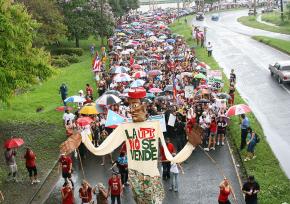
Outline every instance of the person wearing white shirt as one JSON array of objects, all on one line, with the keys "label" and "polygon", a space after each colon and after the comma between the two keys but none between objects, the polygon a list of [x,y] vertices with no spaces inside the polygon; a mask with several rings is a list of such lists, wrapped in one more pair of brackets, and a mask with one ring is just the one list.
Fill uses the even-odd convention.
[{"label": "person wearing white shirt", "polygon": [[[184,173],[183,169],[179,163],[173,163],[172,161],[170,169],[171,180],[170,181],[170,186],[169,190],[172,191],[174,189],[175,192],[178,192],[178,182],[179,168],[181,171],[183,175]],[[177,153],[173,153],[172,156],[175,156],[176,154]]]},{"label": "person wearing white shirt", "polygon": [[212,55],[213,47],[211,43],[212,42],[208,42],[207,49],[208,53],[208,57],[211,57]]},{"label": "person wearing white shirt", "polygon": [[66,125],[70,125],[68,123],[70,123],[71,124],[73,121],[75,117],[75,115],[74,114],[69,112],[69,110],[66,110],[63,116],[64,124]]}]

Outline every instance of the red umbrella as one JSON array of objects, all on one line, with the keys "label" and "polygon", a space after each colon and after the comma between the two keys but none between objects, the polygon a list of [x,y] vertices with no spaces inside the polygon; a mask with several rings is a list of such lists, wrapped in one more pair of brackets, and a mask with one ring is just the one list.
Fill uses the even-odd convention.
[{"label": "red umbrella", "polygon": [[69,111],[73,110],[73,108],[68,106],[60,106],[55,109],[55,110],[60,112],[64,112],[65,110],[69,110]]},{"label": "red umbrella", "polygon": [[247,105],[243,104],[239,104],[237,105],[231,106],[226,113],[226,116],[231,116],[244,114],[250,112],[251,112],[251,110]]},{"label": "red umbrella", "polygon": [[148,75],[153,76],[161,75],[163,73],[159,70],[152,70],[148,72]]},{"label": "red umbrella", "polygon": [[82,118],[78,118],[77,121],[76,121],[79,126],[84,126],[89,125],[92,121],[93,123],[93,119],[92,119],[89,117],[80,117]]},{"label": "red umbrella", "polygon": [[22,138],[13,138],[6,140],[4,144],[4,147],[7,148],[15,148],[19,147],[24,144],[24,142]]},{"label": "red umbrella", "polygon": [[146,72],[142,71],[137,71],[139,72],[135,72],[132,76],[135,78],[138,78],[147,77],[147,76]]}]

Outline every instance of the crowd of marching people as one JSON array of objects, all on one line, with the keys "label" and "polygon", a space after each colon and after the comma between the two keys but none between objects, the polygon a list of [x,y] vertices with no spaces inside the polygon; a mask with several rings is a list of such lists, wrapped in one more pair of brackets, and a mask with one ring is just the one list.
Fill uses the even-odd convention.
[{"label": "crowd of marching people", "polygon": [[[81,128],[86,125],[90,125],[92,132],[91,140],[95,146],[99,146],[114,129],[117,124],[106,126],[107,117],[109,109],[125,119],[130,118],[130,111],[127,98],[129,89],[140,87],[146,89],[147,94],[143,102],[147,104],[148,117],[160,115],[164,115],[166,127],[166,144],[172,156],[182,149],[186,142],[186,130],[198,125],[203,129],[203,145],[204,151],[214,151],[219,147],[224,146],[229,122],[229,118],[227,114],[228,108],[234,104],[236,76],[233,69],[230,76],[230,89],[225,93],[220,82],[211,83],[208,74],[210,67],[196,58],[194,47],[188,47],[183,37],[172,33],[167,25],[172,22],[176,15],[159,11],[152,13],[147,13],[140,15],[129,15],[119,21],[114,35],[108,41],[108,52],[103,46],[100,52],[94,50],[94,45],[90,48],[93,58],[92,67],[96,83],[96,91],[90,84],[86,84],[85,91],[80,90],[76,99],[67,96],[68,88],[66,84],[62,84],[59,91],[65,106],[74,101],[78,107],[76,113],[71,113],[68,107],[65,112],[63,118],[67,136],[72,136],[74,128]],[[111,196],[111,203],[121,203],[120,197],[128,183],[128,163],[126,153],[126,148],[124,144],[120,149],[119,156],[115,159],[112,154],[104,156],[100,165],[104,165],[107,157],[112,165],[113,174],[109,180],[107,190],[104,184],[100,183],[94,188],[87,181],[83,181],[78,193],[83,203],[93,203],[93,193],[97,194],[97,203],[108,203],[107,197]],[[62,175],[65,180],[62,190],[63,203],[73,203],[74,193],[74,185],[71,178],[72,174],[72,161],[69,156],[63,155],[59,159]],[[170,190],[178,191],[178,172],[184,173],[181,165],[168,162],[161,147],[160,152],[164,180],[170,179]],[[256,141],[255,136],[250,128],[249,119],[242,113],[241,129],[242,133],[241,149],[248,145],[248,156],[246,160],[255,158],[254,151]],[[228,199],[231,189],[226,179],[220,184],[221,194],[218,203],[229,203]],[[82,109],[87,106],[96,106],[97,114],[83,114]],[[86,148],[81,144],[79,150],[80,156],[85,157]],[[207,45],[208,57],[212,55],[212,44]],[[83,124],[82,118],[90,117],[91,121]],[[196,41],[202,46],[205,42]],[[97,100],[93,97],[97,93]],[[174,118],[173,124],[169,121]],[[255,194],[260,190],[256,189]]]}]

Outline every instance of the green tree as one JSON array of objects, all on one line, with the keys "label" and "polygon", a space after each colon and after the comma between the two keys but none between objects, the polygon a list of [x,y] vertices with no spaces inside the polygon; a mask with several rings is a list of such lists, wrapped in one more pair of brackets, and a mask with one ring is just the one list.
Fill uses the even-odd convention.
[{"label": "green tree", "polygon": [[0,101],[8,102],[8,100],[14,90],[30,86],[30,84],[38,82],[45,79],[51,75],[53,71],[50,65],[50,55],[42,49],[34,48],[32,46],[32,41],[35,34],[35,30],[40,26],[36,21],[31,19],[31,17],[27,12],[24,6],[17,4],[11,4],[11,0],[0,0],[0,73],[0,80],[1,88]]},{"label": "green tree", "polygon": [[123,16],[124,14],[124,12],[120,5],[120,0],[109,0],[108,2],[110,5],[112,9],[112,11],[114,14],[114,16],[118,18],[119,17]]},{"label": "green tree", "polygon": [[86,5],[87,1],[85,0],[59,0],[58,3],[59,4],[64,15],[65,20],[64,21],[68,28],[68,37],[75,40],[76,47],[79,47],[79,40],[88,38],[89,36],[93,31],[92,27],[90,22],[92,21],[89,16],[87,12]]},{"label": "green tree", "polygon": [[288,22],[290,22],[290,4],[289,2],[286,6],[287,11],[286,12],[288,18]]},{"label": "green tree", "polygon": [[58,7],[53,0],[19,0],[17,1],[23,3],[26,7],[28,11],[37,22],[41,24],[38,29],[34,41],[34,45],[39,46],[41,46],[51,44],[59,41],[59,40],[65,36],[67,29],[67,28],[64,24],[64,18],[62,14],[60,12]]}]

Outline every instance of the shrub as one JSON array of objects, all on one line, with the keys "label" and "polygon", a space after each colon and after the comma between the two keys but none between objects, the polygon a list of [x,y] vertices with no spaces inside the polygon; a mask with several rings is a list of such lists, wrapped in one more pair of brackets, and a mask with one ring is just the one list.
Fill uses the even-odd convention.
[{"label": "shrub", "polygon": [[83,55],[83,49],[81,48],[53,48],[55,49],[51,49],[51,51],[50,51],[52,55],[76,55],[80,56]]},{"label": "shrub", "polygon": [[69,65],[70,65],[69,61],[65,59],[57,58],[52,58],[51,65],[57,67],[65,67]]},{"label": "shrub", "polygon": [[68,61],[70,63],[78,63],[80,61],[77,55],[55,55],[51,57],[54,59],[64,59]]}]

